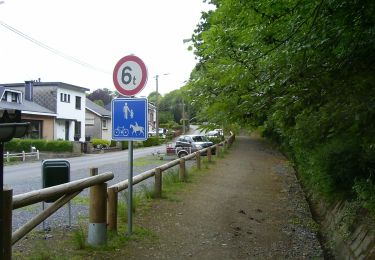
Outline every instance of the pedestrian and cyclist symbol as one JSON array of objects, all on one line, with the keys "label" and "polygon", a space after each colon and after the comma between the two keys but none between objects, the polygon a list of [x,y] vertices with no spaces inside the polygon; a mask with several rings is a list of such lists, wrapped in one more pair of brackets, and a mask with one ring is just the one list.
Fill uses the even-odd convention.
[{"label": "pedestrian and cyclist symbol", "polygon": [[120,98],[112,100],[112,140],[146,140],[148,132],[148,118],[147,114],[148,108],[148,102],[146,98]]}]

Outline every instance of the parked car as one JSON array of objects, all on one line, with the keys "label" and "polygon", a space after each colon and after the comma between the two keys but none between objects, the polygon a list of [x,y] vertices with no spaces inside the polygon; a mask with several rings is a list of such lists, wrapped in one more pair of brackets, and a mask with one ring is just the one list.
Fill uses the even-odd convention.
[{"label": "parked car", "polygon": [[[175,147],[177,155],[180,157],[184,156],[190,153],[196,152],[198,150],[206,148],[213,145],[213,142],[209,141],[207,137],[203,135],[183,135],[179,137],[178,137],[176,141]],[[213,149],[211,154],[215,154],[215,149]],[[202,155],[206,155],[206,153],[202,153]]]},{"label": "parked car", "polygon": [[206,136],[211,137],[222,137],[223,135],[223,130],[221,129],[215,129],[206,133]]},{"label": "parked car", "polygon": [[[167,129],[159,128],[159,137],[165,138],[166,137]],[[156,136],[156,130],[153,130],[148,132],[149,137],[154,136]]]}]

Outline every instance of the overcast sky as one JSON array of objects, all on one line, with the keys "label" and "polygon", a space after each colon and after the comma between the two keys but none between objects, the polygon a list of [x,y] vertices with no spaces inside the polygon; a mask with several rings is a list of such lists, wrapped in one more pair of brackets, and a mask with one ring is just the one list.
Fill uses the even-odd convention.
[{"label": "overcast sky", "polygon": [[[119,59],[126,55],[133,54],[141,58],[146,64],[148,71],[148,81],[146,87],[138,96],[147,96],[150,92],[155,91],[155,75],[169,73],[169,75],[159,77],[159,91],[164,94],[181,87],[188,78],[196,62],[192,52],[187,51],[189,44],[183,43],[183,39],[190,38],[200,19],[202,10],[207,10],[211,7],[200,0],[85,0],[0,0],[0,83],[17,83],[40,78],[44,82],[53,81],[63,82],[91,89],[106,88],[115,90],[112,78],[113,69]],[[39,42],[61,53],[57,55],[37,45],[6,28],[6,24],[11,27]],[[60,56],[67,55],[74,59],[89,65],[83,66]]]}]

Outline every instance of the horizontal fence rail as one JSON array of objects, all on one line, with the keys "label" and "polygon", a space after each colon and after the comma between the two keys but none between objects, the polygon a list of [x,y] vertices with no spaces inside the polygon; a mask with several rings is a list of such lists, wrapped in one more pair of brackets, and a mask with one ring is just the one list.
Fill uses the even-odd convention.
[{"label": "horizontal fence rail", "polygon": [[48,199],[68,193],[72,193],[107,181],[113,179],[114,174],[110,172],[104,173],[99,175],[78,180],[59,185],[54,186],[38,190],[37,190],[22,194],[13,196],[13,209],[15,209],[23,207],[47,200]]},{"label": "horizontal fence rail", "polygon": [[[89,187],[95,191],[96,196],[90,197],[90,215],[94,216],[103,215],[105,216],[107,195],[107,186],[106,182],[114,178],[114,174],[109,172],[82,179],[30,192],[18,195],[12,196],[12,189],[3,189],[4,198],[6,198],[2,213],[4,217],[4,234],[0,234],[4,238],[8,241],[0,251],[0,259],[11,259],[12,251],[11,246],[17,242],[46,219],[76,196],[83,190]],[[38,214],[17,230],[12,233],[12,210],[31,205],[40,202],[54,198],[58,198],[52,205]],[[99,240],[95,240],[91,243],[95,245],[97,241],[104,243],[103,239]],[[97,172],[97,168],[92,168],[91,172]],[[90,235],[96,239],[98,237],[95,233],[94,229],[94,235]],[[104,217],[103,225],[105,226],[106,222]],[[99,201],[104,201],[104,203],[96,203]]]},{"label": "horizontal fence rail", "polygon": [[[4,198],[9,198],[4,201],[3,213],[5,226],[4,231],[3,238],[10,238],[11,236],[11,241],[7,239],[8,243],[3,250],[3,255],[0,255],[0,259],[11,259],[11,245],[18,241],[34,228],[80,193],[82,190],[90,187],[90,220],[89,227],[88,242],[93,245],[101,244],[106,242],[106,235],[101,237],[97,233],[97,224],[106,231],[107,228],[114,231],[117,231],[118,193],[128,188],[129,179],[122,181],[107,188],[107,181],[113,179],[114,174],[110,172],[104,173],[97,175],[97,168],[92,168],[90,177],[22,194],[12,196],[12,189],[3,189]],[[197,169],[201,169],[201,155],[206,153],[208,162],[210,162],[213,149],[215,149],[216,155],[219,155],[223,149],[231,146],[235,139],[235,135],[231,132],[229,138],[218,144],[205,148],[142,173],[133,177],[133,185],[153,177],[155,178],[155,197],[160,198],[162,194],[162,173],[171,168],[179,165],[179,177],[181,181],[186,181],[187,175],[185,162],[192,159],[196,160]],[[12,234],[12,210],[30,205],[56,197],[60,197],[49,207],[40,213]],[[103,235],[103,229],[99,233]]]},{"label": "horizontal fence rail", "polygon": [[10,162],[10,159],[13,158],[22,158],[22,161],[25,161],[27,157],[34,157],[38,160],[40,159],[40,155],[39,150],[34,151],[36,152],[25,153],[23,150],[21,153],[12,153],[6,152],[8,153],[3,154],[3,158],[6,159],[7,162]]}]

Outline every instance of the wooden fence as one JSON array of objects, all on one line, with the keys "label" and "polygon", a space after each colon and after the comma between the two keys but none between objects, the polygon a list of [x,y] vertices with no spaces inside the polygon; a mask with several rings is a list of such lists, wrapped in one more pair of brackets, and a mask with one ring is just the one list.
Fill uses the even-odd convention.
[{"label": "wooden fence", "polygon": [[[114,174],[110,172],[98,175],[92,174],[93,176],[86,178],[51,187],[33,191],[18,195],[12,196],[12,189],[3,189],[4,198],[3,217],[3,230],[4,234],[0,234],[4,237],[3,244],[3,256],[0,255],[0,259],[11,259],[12,246],[29,232],[80,193],[84,189],[90,187],[93,189],[100,188],[105,184],[105,188],[102,193],[98,193],[96,197],[90,201],[90,215],[101,215],[103,211],[106,212],[106,207],[100,206],[94,201],[96,201],[106,197],[106,182],[114,178]],[[60,197],[49,207],[30,220],[16,231],[12,233],[12,210],[20,208],[57,197]],[[90,171],[95,172],[96,168]]]},{"label": "wooden fence", "polygon": [[27,157],[34,157],[38,160],[40,159],[40,155],[39,150],[34,151],[36,152],[25,153],[25,151],[23,151],[20,153],[10,153],[8,152],[3,155],[3,158],[6,159],[7,162],[10,162],[10,159],[13,158],[22,158],[22,161],[25,161]]},{"label": "wooden fence", "polygon": [[[133,177],[133,185],[141,182],[149,178],[153,177],[155,178],[154,183],[155,198],[160,198],[162,195],[162,173],[167,170],[175,166],[179,165],[179,177],[180,181],[186,181],[187,177],[187,174],[185,162],[188,160],[195,158],[196,160],[196,165],[199,170],[201,167],[201,154],[207,153],[207,160],[210,162],[212,159],[212,150],[215,149],[216,155],[220,155],[222,150],[232,145],[235,138],[234,134],[231,133],[230,137],[226,140],[220,143],[207,148],[202,149],[178,159],[172,161],[150,170],[144,172],[140,174]],[[113,231],[117,231],[118,200],[118,193],[128,188],[128,179],[111,186],[107,189],[107,223],[108,229]]]},{"label": "wooden fence", "polygon": [[[128,188],[128,180],[123,181],[113,185],[108,188],[106,182],[113,179],[114,175],[110,172],[97,175],[97,168],[91,169],[91,177],[86,178],[55,186],[13,196],[12,189],[3,189],[4,198],[3,219],[4,234],[2,234],[4,239],[3,255],[0,259],[11,259],[12,246],[29,232],[80,193],[84,189],[90,187],[90,199],[89,222],[96,225],[101,223],[110,230],[117,231],[118,193]],[[162,195],[162,173],[172,167],[179,165],[179,177],[181,181],[186,181],[187,175],[185,161],[195,158],[198,170],[201,168],[201,154],[206,152],[209,163],[212,159],[212,149],[215,149],[216,155],[220,155],[223,149],[232,145],[235,137],[232,133],[228,139],[220,143],[172,161],[155,168],[142,173],[133,177],[133,184],[139,183],[149,178],[154,177],[155,181],[154,187],[155,191],[155,197],[160,198]],[[12,233],[12,210],[20,208],[61,196],[49,207],[30,220],[16,231]],[[89,234],[88,240],[95,244],[103,241],[99,238]]]}]

